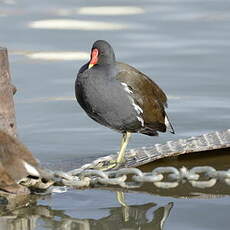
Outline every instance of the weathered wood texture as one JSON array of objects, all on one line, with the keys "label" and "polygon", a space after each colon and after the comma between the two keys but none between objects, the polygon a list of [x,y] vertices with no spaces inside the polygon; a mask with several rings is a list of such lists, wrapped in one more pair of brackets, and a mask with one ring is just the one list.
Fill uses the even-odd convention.
[{"label": "weathered wood texture", "polygon": [[15,111],[13,97],[13,93],[15,92],[15,88],[11,83],[11,78],[9,68],[8,56],[7,49],[5,48],[0,47],[0,129],[1,129],[13,136],[16,136],[16,126]]},{"label": "weathered wood texture", "polygon": [[[30,171],[26,166],[25,168],[25,163],[34,170],[40,173],[40,175],[45,173],[41,168],[41,167],[30,151],[16,138],[16,126],[15,111],[14,106],[13,95],[16,91],[16,88],[11,84],[11,80],[7,50],[6,48],[0,48],[0,197],[4,193],[2,190],[6,192],[17,194],[27,194],[30,192],[25,186],[34,188],[35,189],[46,189],[54,183],[46,180],[42,180],[42,176],[38,178],[30,178]],[[26,185],[23,186],[21,184]]]},{"label": "weathered wood texture", "polygon": [[134,167],[141,166],[154,161],[162,158],[175,156],[197,152],[201,152],[222,149],[230,147],[230,129],[223,131],[218,131],[206,134],[200,136],[192,137],[185,139],[181,139],[174,141],[169,141],[165,144],[157,144],[153,146],[149,147],[144,147],[136,149],[133,149],[127,152],[126,156],[127,160],[127,167]]},{"label": "weathered wood texture", "polygon": [[[145,165],[162,158],[178,156],[184,154],[189,154],[197,152],[202,152],[230,148],[230,129],[222,131],[218,131],[206,134],[200,135],[202,136],[191,137],[184,139],[180,139],[173,141],[169,141],[164,144],[157,144],[153,146],[137,148],[133,149],[127,151],[125,157],[127,162],[121,167],[137,167]],[[112,160],[116,160],[118,154],[109,155],[104,157],[99,158],[88,164],[83,165],[81,168],[84,169],[92,168],[97,169],[98,165],[102,162],[107,162]]]}]

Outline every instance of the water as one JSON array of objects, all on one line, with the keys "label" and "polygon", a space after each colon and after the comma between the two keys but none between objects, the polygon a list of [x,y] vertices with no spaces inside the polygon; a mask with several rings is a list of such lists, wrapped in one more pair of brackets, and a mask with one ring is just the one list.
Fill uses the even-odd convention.
[{"label": "water", "polygon": [[[142,135],[135,135],[129,144],[129,148],[152,145],[175,139],[201,134],[207,132],[229,128],[230,105],[229,101],[230,17],[230,2],[226,0],[179,0],[105,1],[101,0],[87,1],[59,1],[0,0],[0,45],[8,48],[13,82],[19,88],[15,98],[18,130],[22,140],[43,163],[55,168],[72,169],[101,156],[118,151],[120,135],[91,121],[76,102],[74,98],[74,82],[78,70],[87,60],[92,43],[98,39],[108,40],[113,46],[118,60],[131,64],[149,76],[165,90],[169,98],[169,107],[168,112],[176,131],[176,135],[164,134],[153,138]],[[197,198],[190,199],[176,198],[171,194],[155,193],[147,189],[126,194],[126,202],[129,207],[129,211],[116,202],[116,191],[91,190],[81,191],[71,190],[62,194],[55,194],[50,197],[39,199],[36,204],[10,214],[5,226],[13,225],[20,229],[19,225],[23,223],[34,229],[151,229],[151,225],[158,229],[169,203],[173,205],[164,225],[165,229],[229,229],[229,196],[222,197],[222,189],[214,192],[220,195],[211,199]],[[216,162],[215,167],[222,169],[229,168],[229,158],[225,155],[222,160]],[[207,157],[202,160],[203,165],[211,165],[211,160]],[[199,158],[193,161],[195,166],[200,162]],[[111,6],[108,8],[93,8],[97,6]],[[127,222],[127,212],[131,216]]]}]

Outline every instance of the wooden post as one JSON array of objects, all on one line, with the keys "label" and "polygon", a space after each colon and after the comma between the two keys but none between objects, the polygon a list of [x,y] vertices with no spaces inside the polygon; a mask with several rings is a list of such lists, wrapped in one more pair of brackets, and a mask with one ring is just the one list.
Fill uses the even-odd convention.
[{"label": "wooden post", "polygon": [[[7,50],[6,48],[0,48],[0,197],[6,195],[7,198],[11,199],[8,193],[18,194],[22,195],[26,195],[30,193],[29,189],[26,187],[32,187],[36,189],[46,189],[52,185],[54,182],[43,178],[49,176],[44,169],[41,168],[41,167],[30,151],[16,138],[16,126],[15,111],[14,106],[13,95],[16,91],[16,88],[11,84],[11,80]],[[38,174],[40,178],[33,178],[29,177],[31,172],[30,173],[31,168],[34,174],[34,172]]]},{"label": "wooden post", "polygon": [[0,129],[15,137],[16,135],[16,127],[15,110],[14,106],[13,95],[16,91],[16,89],[11,83],[11,78],[9,68],[8,56],[7,49],[5,48],[0,47]]}]

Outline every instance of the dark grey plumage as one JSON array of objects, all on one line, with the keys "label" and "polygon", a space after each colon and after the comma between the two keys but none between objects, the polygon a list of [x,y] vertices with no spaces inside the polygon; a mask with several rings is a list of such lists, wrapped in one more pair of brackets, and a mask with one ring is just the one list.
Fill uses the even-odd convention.
[{"label": "dark grey plumage", "polygon": [[99,51],[97,63],[92,68],[88,68],[90,62],[81,67],[77,76],[75,86],[76,98],[81,106],[92,119],[103,125],[116,130],[122,133],[127,132],[138,132],[149,135],[157,135],[157,131],[165,132],[166,130],[165,118],[166,114],[164,108],[167,104],[167,98],[164,92],[160,89],[158,85],[145,75],[136,69],[124,63],[116,62],[114,53],[112,47],[105,41],[99,40],[94,43],[92,50],[96,49]]}]

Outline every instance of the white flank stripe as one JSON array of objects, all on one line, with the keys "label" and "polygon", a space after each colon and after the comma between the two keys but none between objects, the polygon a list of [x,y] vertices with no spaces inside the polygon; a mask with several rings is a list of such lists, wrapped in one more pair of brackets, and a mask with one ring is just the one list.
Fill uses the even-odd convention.
[{"label": "white flank stripe", "polygon": [[[130,96],[129,97],[129,98],[134,108],[138,115],[142,114],[141,113],[143,114],[143,110],[140,106],[135,103],[134,99]],[[124,85],[124,89],[127,93],[131,94],[133,93],[131,89],[130,91],[130,89],[126,83],[122,82],[121,83],[123,87]],[[144,125],[144,121],[141,117],[137,116],[137,118],[141,123],[143,127]]]},{"label": "white flank stripe", "polygon": [[25,161],[23,161],[24,166],[27,171],[30,175],[39,177],[40,176],[39,172],[35,169],[35,167],[29,164]]},{"label": "white flank stripe", "polygon": [[137,118],[141,123],[142,127],[144,127],[144,121],[141,117],[137,116]]},{"label": "white flank stripe", "polygon": [[121,82],[121,83],[124,87],[124,90],[130,94],[134,93],[131,91],[126,83]]},{"label": "white flank stripe", "polygon": [[134,108],[137,112],[138,114],[143,113],[143,111],[140,106],[139,106],[136,104],[135,104],[134,100],[133,103],[132,103],[134,107]]},{"label": "white flank stripe", "polygon": [[170,125],[169,121],[166,115],[165,117],[165,124],[167,128],[171,128]]}]

